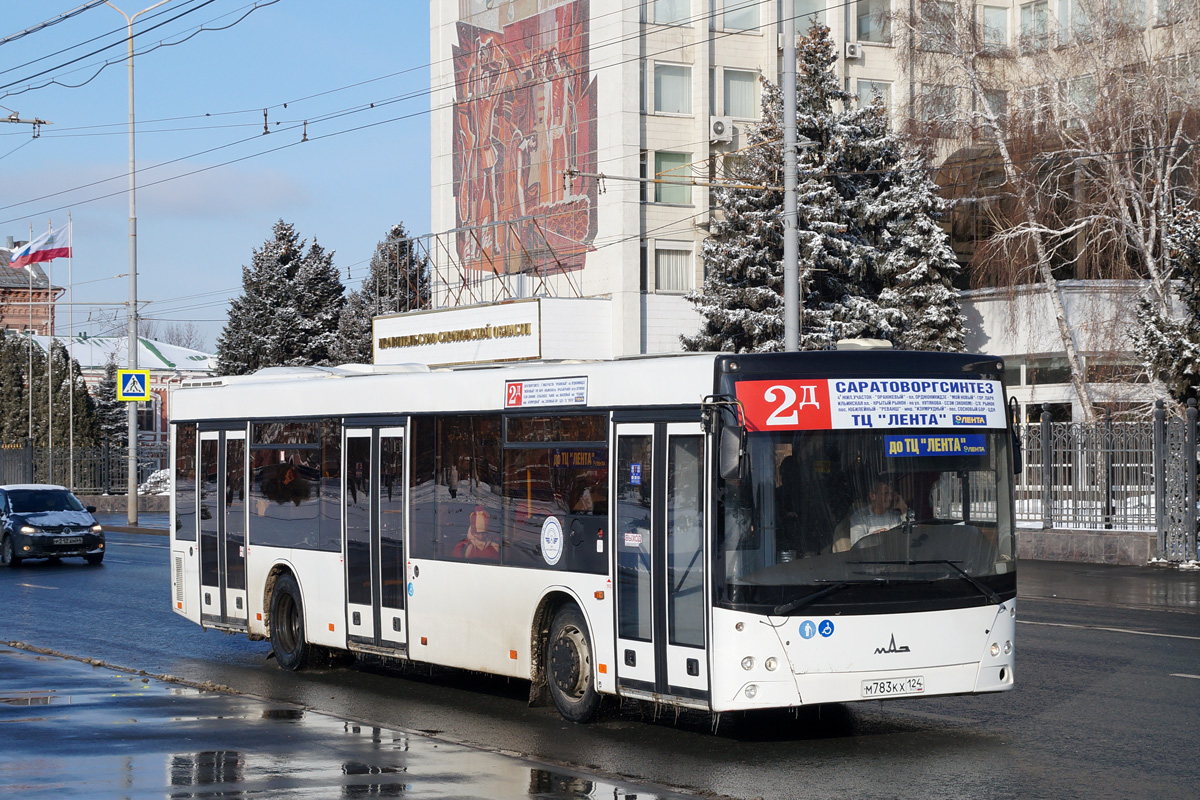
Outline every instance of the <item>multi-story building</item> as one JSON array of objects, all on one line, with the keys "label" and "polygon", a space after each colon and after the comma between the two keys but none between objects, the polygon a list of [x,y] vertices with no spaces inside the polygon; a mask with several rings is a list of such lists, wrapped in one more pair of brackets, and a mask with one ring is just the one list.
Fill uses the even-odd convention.
[{"label": "multi-story building", "polygon": [[49,279],[39,264],[32,264],[16,269],[10,269],[10,257],[15,249],[24,244],[9,237],[7,247],[0,247],[0,329],[26,331],[49,335],[54,330],[54,315],[53,302],[65,292],[61,287],[51,287]]},{"label": "multi-story building", "polygon": [[[425,240],[435,273],[435,307],[454,307],[536,296],[591,298],[609,324],[590,324],[595,340],[587,355],[621,356],[679,349],[679,334],[694,332],[699,318],[683,294],[701,285],[703,268],[699,252],[714,212],[708,181],[720,177],[724,158],[736,154],[759,115],[760,77],[778,83],[782,54],[781,14],[796,14],[798,32],[815,22],[827,25],[841,58],[836,66],[845,89],[863,103],[882,98],[897,124],[931,122],[939,110],[974,102],[915,73],[913,49],[938,47],[917,25],[930,8],[967,19],[987,52],[1015,58],[1068,41],[1065,32],[1077,31],[1088,1],[1129,5],[1134,22],[1149,31],[1171,24],[1178,0],[958,0],[936,3],[894,0],[431,0],[432,228],[442,232]],[[1022,402],[1072,404],[1072,389],[1063,379],[1061,343],[1033,285],[1014,293],[986,289],[965,292],[964,305],[971,331],[969,348],[1011,358],[1016,395]],[[1075,313],[1114,319],[1129,300],[1128,286],[1108,283],[1096,291],[1087,283],[1070,284],[1067,303]],[[1101,342],[1081,324],[1081,351],[1098,380],[1123,379],[1138,359]],[[970,132],[952,128],[940,133],[933,149],[940,161],[980,152]],[[1147,387],[1124,383],[1101,399],[1124,403],[1147,399]],[[1008,94],[989,94],[999,114],[1007,114]],[[967,241],[959,248],[965,261],[972,255]],[[422,359],[413,350],[395,358]]]}]

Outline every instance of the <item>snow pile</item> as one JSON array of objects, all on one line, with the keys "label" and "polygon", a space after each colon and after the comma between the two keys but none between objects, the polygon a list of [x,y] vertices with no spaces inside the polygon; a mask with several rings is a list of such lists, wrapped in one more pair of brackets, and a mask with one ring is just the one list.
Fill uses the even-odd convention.
[{"label": "snow pile", "polygon": [[171,491],[171,473],[169,469],[164,469],[153,472],[144,483],[139,486],[138,491],[138,495],[169,495]]}]

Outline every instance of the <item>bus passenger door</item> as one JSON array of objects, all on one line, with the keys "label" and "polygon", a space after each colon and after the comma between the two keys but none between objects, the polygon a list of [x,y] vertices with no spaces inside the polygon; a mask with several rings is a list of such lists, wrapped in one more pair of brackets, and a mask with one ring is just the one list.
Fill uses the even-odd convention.
[{"label": "bus passenger door", "polygon": [[347,428],[344,448],[346,485],[343,493],[345,529],[344,547],[347,588],[348,633],[352,641],[377,648],[404,649],[407,639],[404,605],[405,594],[403,536],[404,510],[403,429],[398,427]]},{"label": "bus passenger door", "polygon": [[703,509],[705,464],[703,435],[698,425],[691,423],[621,423],[616,426],[613,519],[616,557],[617,679],[619,689],[632,697],[648,693],[684,699],[697,706],[708,706],[708,660],[706,654],[706,568]]},{"label": "bus passenger door", "polygon": [[245,527],[246,523],[245,488],[245,430],[231,431],[203,431],[200,435],[200,459],[198,467],[200,486],[200,542],[201,610],[202,620],[219,624],[225,627],[245,628],[248,617],[245,574]]}]

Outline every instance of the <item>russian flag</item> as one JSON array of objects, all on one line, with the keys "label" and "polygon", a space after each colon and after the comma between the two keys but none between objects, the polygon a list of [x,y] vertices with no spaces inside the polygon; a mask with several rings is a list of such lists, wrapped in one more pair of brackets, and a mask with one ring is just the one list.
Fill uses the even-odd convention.
[{"label": "russian flag", "polygon": [[29,264],[45,262],[58,258],[71,257],[71,237],[70,226],[68,225],[48,232],[28,243],[13,252],[10,258],[10,266],[14,268],[20,268]]}]

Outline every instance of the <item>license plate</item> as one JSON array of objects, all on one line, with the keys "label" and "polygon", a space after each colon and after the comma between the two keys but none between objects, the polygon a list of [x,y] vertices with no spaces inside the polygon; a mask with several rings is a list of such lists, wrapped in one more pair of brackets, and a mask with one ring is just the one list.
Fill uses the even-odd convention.
[{"label": "license plate", "polygon": [[83,537],[77,536],[70,537],[59,537],[56,543],[65,545],[78,544],[83,544]]},{"label": "license plate", "polygon": [[909,676],[911,677],[862,681],[861,687],[862,697],[867,698],[896,696],[918,694],[923,693],[925,689],[923,676]]}]

